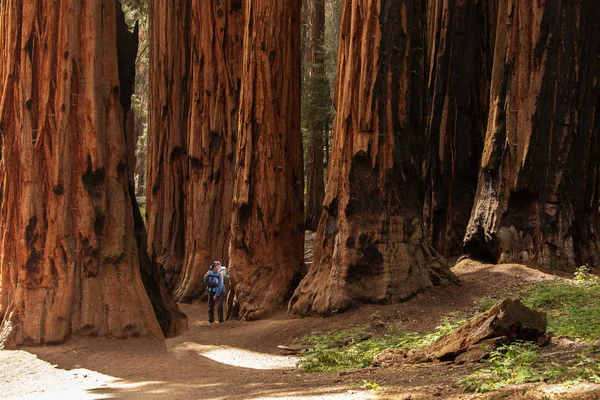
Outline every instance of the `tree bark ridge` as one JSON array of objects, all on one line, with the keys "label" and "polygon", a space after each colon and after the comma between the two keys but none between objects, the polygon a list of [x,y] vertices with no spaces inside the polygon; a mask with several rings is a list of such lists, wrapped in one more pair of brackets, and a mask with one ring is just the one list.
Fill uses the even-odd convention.
[{"label": "tree bark ridge", "polygon": [[229,261],[229,242],[231,225],[234,176],[238,128],[239,94],[243,48],[242,44],[244,15],[242,7],[244,2],[210,2],[196,0],[192,2],[191,40],[193,44],[191,55],[191,100],[186,148],[188,152],[185,213],[186,217],[185,254],[184,267],[174,295],[179,301],[190,302],[202,296],[205,291],[203,277],[212,260],[219,260],[225,266]]},{"label": "tree bark ridge", "polygon": [[0,347],[60,343],[73,335],[122,337],[143,336],[163,337],[140,277],[138,253],[133,232],[133,214],[130,201],[126,167],[127,160],[118,70],[115,3],[85,2],[62,0],[52,4],[16,0],[3,3],[0,12],[2,58],[0,121],[4,137],[2,161],[4,179],[2,209],[1,275],[0,306]]},{"label": "tree bark ridge", "polygon": [[150,9],[150,91],[147,164],[147,185],[146,200],[148,243],[148,253],[156,254],[159,265],[165,270],[165,276],[168,286],[173,289],[177,283],[184,262],[185,242],[185,196],[184,189],[187,176],[187,135],[189,111],[190,12],[191,0],[174,2],[163,0],[154,0]]},{"label": "tree bark ridge", "polygon": [[533,5],[509,0],[500,1],[490,95],[490,110],[475,204],[464,241],[468,254],[495,262],[532,262],[572,270],[583,263],[593,267],[600,265],[598,231],[598,151],[599,119],[596,114],[599,103],[600,51],[600,5],[593,1],[545,2]]},{"label": "tree bark ridge", "polygon": [[240,319],[258,318],[284,303],[288,299],[302,269],[303,257],[303,194],[302,141],[300,125],[300,0],[273,2],[264,0],[248,0],[245,4],[245,29],[239,126],[238,157],[234,190],[230,251],[230,272],[240,304]]},{"label": "tree bark ridge", "polygon": [[427,185],[424,213],[425,234],[437,250],[446,256],[455,256],[462,252],[463,240],[473,204],[478,180],[478,172],[484,140],[488,110],[490,79],[493,54],[495,15],[493,1],[463,2],[428,0],[427,16],[428,79],[427,84],[429,99],[426,130],[427,156],[425,160],[425,168]]},{"label": "tree bark ridge", "polygon": [[359,302],[381,303],[406,299],[422,289],[455,279],[424,238],[422,228],[422,215],[424,194],[422,172],[423,135],[424,57],[424,10],[420,1],[362,1],[345,2],[342,19],[335,100],[337,112],[324,209],[315,240],[314,262],[292,298],[288,308],[290,315],[325,314],[346,309]]}]

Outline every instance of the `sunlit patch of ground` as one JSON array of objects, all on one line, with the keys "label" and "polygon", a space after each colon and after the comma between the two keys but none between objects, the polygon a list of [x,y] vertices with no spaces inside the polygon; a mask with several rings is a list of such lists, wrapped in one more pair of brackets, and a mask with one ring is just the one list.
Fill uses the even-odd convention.
[{"label": "sunlit patch of ground", "polygon": [[299,360],[298,357],[270,355],[228,346],[224,346],[204,345],[192,342],[185,342],[171,349],[175,353],[179,351],[193,351],[204,357],[208,358],[214,361],[231,366],[262,370],[294,368]]},{"label": "sunlit patch of ground", "polygon": [[[580,381],[575,381],[566,383],[556,384],[533,385],[531,384],[515,385],[509,389],[511,392],[510,396],[518,399],[523,398],[550,399],[571,400],[576,399],[595,400],[600,399],[600,385],[588,382]],[[514,393],[522,393],[522,397],[518,397]]]},{"label": "sunlit patch of ground", "polygon": [[0,351],[0,365],[8,365],[10,360],[10,368],[0,368],[0,399],[94,399],[105,398],[104,396],[90,394],[88,390],[99,387],[108,387],[126,390],[134,390],[139,386],[148,384],[151,382],[137,383],[126,383],[117,378],[83,368],[77,368],[69,370],[61,369],[25,351],[6,351]]}]

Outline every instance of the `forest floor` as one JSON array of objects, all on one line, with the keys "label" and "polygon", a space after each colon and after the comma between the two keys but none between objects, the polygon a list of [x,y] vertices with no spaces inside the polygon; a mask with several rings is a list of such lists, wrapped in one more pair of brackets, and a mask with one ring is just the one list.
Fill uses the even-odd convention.
[{"label": "forest floor", "polygon": [[[457,365],[441,363],[406,365],[390,368],[371,368],[340,372],[316,373],[303,372],[295,366],[298,358],[286,355],[278,346],[315,331],[344,330],[350,327],[389,323],[400,324],[405,331],[430,332],[448,315],[474,315],[479,300],[487,296],[494,298],[514,294],[530,283],[555,279],[553,275],[521,265],[487,265],[466,260],[452,268],[462,281],[460,286],[444,286],[431,289],[417,295],[407,302],[391,305],[369,305],[327,318],[286,319],[284,309],[265,320],[249,322],[228,321],[222,324],[207,325],[205,304],[182,305],[190,320],[190,330],[181,336],[161,342],[144,339],[119,340],[99,339],[74,339],[63,345],[21,349],[14,351],[0,351],[0,398],[63,399],[96,399],[107,398],[130,399],[308,399],[312,400],[375,399],[600,399],[600,385],[576,383],[567,386],[538,383],[514,386],[484,395],[464,393],[455,382],[473,371],[478,365]],[[553,338],[552,343],[541,351],[551,356],[571,352],[578,344],[565,338]],[[366,382],[376,383],[380,390],[364,389]]]}]

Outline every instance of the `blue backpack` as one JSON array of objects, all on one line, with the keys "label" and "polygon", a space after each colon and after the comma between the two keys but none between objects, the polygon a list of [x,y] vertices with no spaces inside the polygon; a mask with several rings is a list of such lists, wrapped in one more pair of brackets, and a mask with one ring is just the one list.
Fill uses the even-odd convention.
[{"label": "blue backpack", "polygon": [[207,282],[208,288],[215,288],[219,286],[219,275],[213,275],[211,274],[213,273],[209,274],[207,278]]}]

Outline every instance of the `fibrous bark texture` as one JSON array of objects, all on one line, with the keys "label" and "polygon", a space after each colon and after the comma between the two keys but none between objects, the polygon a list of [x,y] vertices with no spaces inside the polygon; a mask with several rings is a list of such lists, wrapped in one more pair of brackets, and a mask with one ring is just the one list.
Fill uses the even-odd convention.
[{"label": "fibrous bark texture", "polygon": [[230,253],[230,272],[240,304],[240,319],[256,319],[285,302],[290,295],[303,263],[303,192],[302,143],[300,125],[300,0],[277,2],[265,0],[248,0],[245,4],[245,30],[237,164],[234,190]]},{"label": "fibrous bark texture", "polygon": [[493,35],[496,18],[493,1],[487,0],[477,2],[469,1],[429,0],[427,9],[428,89],[430,100],[427,116],[426,138],[427,142],[426,175],[427,182],[424,215],[425,234],[439,252],[447,256],[460,254],[477,187],[478,173],[486,126],[489,98],[489,89],[493,52]]},{"label": "fibrous bark texture", "polygon": [[123,128],[124,115],[120,100],[120,83],[118,70],[115,2],[61,0],[54,2],[26,2],[16,0],[3,3],[0,9],[0,44],[3,48],[0,84],[0,119],[4,140],[2,166],[4,178],[2,214],[0,317],[0,346],[7,347],[24,344],[59,343],[74,335],[123,337],[146,336],[163,337],[140,277],[138,253],[133,231],[133,215],[128,184],[125,135]]},{"label": "fibrous bark texture", "polygon": [[134,91],[136,67],[136,58],[138,50],[138,27],[136,23],[133,33],[129,31],[119,0],[115,0],[116,8],[118,69],[120,84],[120,99],[123,110],[126,116],[123,122],[124,128],[126,147],[129,195],[133,213],[134,223],[134,230],[138,252],[142,281],[164,335],[168,337],[175,336],[188,330],[188,323],[187,316],[179,310],[177,305],[167,288],[166,283],[155,260],[150,257],[147,251],[147,241],[145,225],[136,199],[134,186],[135,152],[136,134],[133,125],[133,111],[131,107],[131,97]]},{"label": "fibrous bark texture", "polygon": [[539,263],[561,268],[572,269],[581,264],[600,266],[600,249],[598,241],[598,143],[600,131],[597,109],[599,105],[600,27],[600,3],[593,1],[544,1],[531,3],[506,0],[499,2],[494,62],[492,75],[489,118],[475,204],[464,241],[468,253],[475,257],[504,262],[514,261]]},{"label": "fibrous bark texture", "polygon": [[147,199],[146,203],[148,239],[148,252],[156,254],[158,263],[164,268],[167,283],[172,289],[177,282],[184,262],[185,238],[184,216],[185,208],[184,184],[186,180],[187,160],[186,153],[188,116],[189,108],[188,68],[190,43],[189,38],[190,0],[176,1],[154,0],[150,9],[151,43],[150,58],[151,62],[150,77],[151,94],[150,99],[147,165]]},{"label": "fibrous bark texture", "polygon": [[192,0],[191,40],[192,44],[190,69],[191,73],[191,99],[187,149],[188,154],[185,216],[185,257],[184,268],[175,292],[176,299],[186,302],[195,300],[205,293],[204,275],[212,260],[219,260],[227,266],[231,223],[235,157],[238,123],[239,90],[243,49],[244,12],[241,1],[218,1]]},{"label": "fibrous bark texture", "polygon": [[327,190],[324,203],[326,210],[321,219],[315,241],[314,261],[309,272],[295,292],[289,304],[290,315],[324,314],[346,309],[359,302],[386,302],[404,299],[423,289],[453,279],[451,272],[437,259],[434,251],[424,240],[422,228],[423,191],[422,157],[424,145],[422,125],[424,118],[421,104],[424,94],[423,74],[424,70],[424,12],[420,0],[345,1],[341,28],[335,103],[337,111]]},{"label": "fibrous bark texture", "polygon": [[308,148],[306,170],[306,192],[305,229],[316,231],[323,210],[322,205],[325,193],[324,172],[324,140],[326,136],[328,127],[330,102],[329,89],[329,80],[325,71],[324,46],[325,24],[325,0],[309,0],[308,14],[310,18],[308,46],[310,70],[306,88],[308,99],[304,102],[305,124],[308,131]]}]

